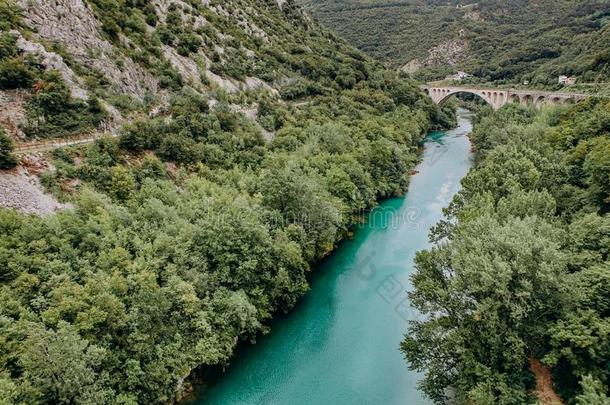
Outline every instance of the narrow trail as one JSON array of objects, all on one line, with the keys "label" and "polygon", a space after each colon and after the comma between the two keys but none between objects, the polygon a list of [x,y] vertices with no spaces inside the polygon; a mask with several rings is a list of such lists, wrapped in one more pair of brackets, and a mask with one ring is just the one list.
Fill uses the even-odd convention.
[{"label": "narrow trail", "polygon": [[529,357],[530,368],[536,379],[536,387],[535,392],[541,404],[546,405],[564,405],[564,403],[557,393],[555,392],[552,380],[551,370],[537,359],[533,357]]},{"label": "narrow trail", "polygon": [[99,139],[118,137],[118,134],[107,132],[97,132],[92,134],[87,134],[76,137],[51,139],[42,141],[27,143],[19,143],[15,145],[14,153],[20,155],[37,152],[43,152],[52,150],[58,148],[83,144],[91,143]]}]

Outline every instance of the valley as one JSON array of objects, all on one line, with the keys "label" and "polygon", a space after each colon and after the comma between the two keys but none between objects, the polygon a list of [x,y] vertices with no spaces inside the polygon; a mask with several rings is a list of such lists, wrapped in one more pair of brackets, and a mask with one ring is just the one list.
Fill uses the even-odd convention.
[{"label": "valley", "polygon": [[602,0],[571,1],[303,0],[0,0],[0,365],[0,404],[432,404],[524,404],[607,405],[610,400],[610,127],[609,2]]},{"label": "valley", "polygon": [[426,137],[422,160],[417,167],[405,196],[385,201],[366,216],[364,223],[356,228],[353,238],[341,244],[335,252],[321,263],[312,276],[311,289],[288,316],[273,323],[271,333],[240,352],[236,361],[192,404],[321,404],[325,403],[348,404],[429,404],[417,387],[422,374],[406,369],[397,348],[409,322],[418,318],[403,292],[409,288],[415,252],[428,246],[427,236],[430,229],[442,216],[441,210],[460,188],[460,180],[468,171],[470,164],[470,147],[467,135],[471,131],[470,115],[462,109],[457,128],[444,132],[432,132]]}]

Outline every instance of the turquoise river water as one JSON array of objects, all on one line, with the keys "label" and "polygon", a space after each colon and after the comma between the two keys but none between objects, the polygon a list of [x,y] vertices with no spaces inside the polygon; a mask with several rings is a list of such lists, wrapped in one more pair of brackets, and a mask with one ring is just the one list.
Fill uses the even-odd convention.
[{"label": "turquoise river water", "polygon": [[409,276],[414,270],[413,259],[416,252],[428,246],[429,228],[442,218],[442,210],[460,188],[460,180],[471,167],[470,144],[467,136],[472,127],[468,111],[459,110],[459,127],[453,130],[432,133],[427,137],[422,161],[412,177],[408,193],[404,197],[388,200],[370,213],[367,223],[357,229],[352,239],[344,243],[316,269],[311,281],[311,289],[292,312],[273,322],[270,334],[259,338],[255,345],[242,348],[226,372],[214,379],[209,386],[193,403],[220,405],[366,405],[416,405],[429,403],[415,387],[421,375],[410,371],[398,347],[407,327],[407,321],[417,316],[410,308],[406,292],[410,287]]}]

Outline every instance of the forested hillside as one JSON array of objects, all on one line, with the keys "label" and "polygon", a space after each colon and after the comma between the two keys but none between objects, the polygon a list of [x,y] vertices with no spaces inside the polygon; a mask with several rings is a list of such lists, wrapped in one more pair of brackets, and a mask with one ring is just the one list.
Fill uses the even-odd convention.
[{"label": "forested hillside", "polygon": [[[575,75],[580,83],[610,82],[610,2],[603,0],[514,0],[448,1],[426,0],[385,0],[372,2],[361,0],[302,0],[312,14],[319,18],[321,22],[335,29],[352,44],[396,68],[403,67],[421,80],[439,79],[460,69],[475,76],[474,81],[517,84],[527,81],[532,85],[552,88],[560,75]],[[580,89],[596,90],[597,86],[591,85]]]},{"label": "forested hillside", "polygon": [[275,313],[289,311],[308,288],[307,275],[312,265],[328,254],[378,200],[405,192],[424,135],[431,128],[453,124],[453,115],[440,112],[411,81],[401,79],[310,20],[292,1],[184,1],[66,0],[44,2],[0,0],[0,101],[12,110],[0,119],[0,164],[4,169],[19,162],[10,152],[11,143],[95,133],[106,135],[91,145],[59,149],[43,157],[53,168],[40,174],[43,184],[59,198],[72,204],[73,208],[43,218],[0,208],[0,402],[9,404],[56,403],[85,404],[169,403],[188,393],[192,372],[228,363],[238,342],[254,340]]},{"label": "forested hillside", "polygon": [[568,109],[536,111],[512,105],[481,119],[473,132],[476,166],[462,182],[463,188],[446,211],[446,219],[437,225],[431,234],[435,247],[416,256],[417,271],[412,278],[415,289],[410,295],[413,305],[424,314],[421,321],[412,323],[401,348],[412,368],[426,372],[420,387],[437,403],[443,403],[447,395],[454,395],[458,403],[489,404],[514,404],[535,403],[536,382],[532,371],[539,360],[551,370],[555,390],[566,404],[601,405],[609,403],[610,359],[610,101],[590,100]]}]

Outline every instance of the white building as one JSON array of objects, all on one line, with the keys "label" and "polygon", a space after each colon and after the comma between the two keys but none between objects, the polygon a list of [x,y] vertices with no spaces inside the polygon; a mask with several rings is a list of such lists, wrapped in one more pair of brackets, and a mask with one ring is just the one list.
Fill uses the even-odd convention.
[{"label": "white building", "polygon": [[576,82],[576,77],[572,77],[564,75],[560,75],[558,79],[558,83],[564,85],[574,85]]},{"label": "white building", "polygon": [[471,75],[467,73],[462,71],[459,71],[453,75],[450,75],[445,78],[445,80],[456,81],[461,81],[466,78],[471,76]]}]

